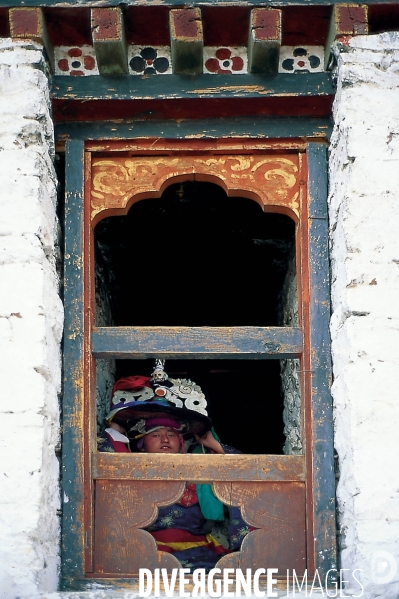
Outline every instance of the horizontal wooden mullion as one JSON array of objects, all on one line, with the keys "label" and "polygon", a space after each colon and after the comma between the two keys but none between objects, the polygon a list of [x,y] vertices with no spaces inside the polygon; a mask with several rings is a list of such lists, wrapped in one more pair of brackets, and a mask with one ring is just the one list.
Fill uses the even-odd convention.
[{"label": "horizontal wooden mullion", "polygon": [[265,359],[282,359],[299,357],[302,352],[302,332],[300,328],[278,327],[101,327],[92,332],[92,350],[94,357],[112,359],[155,358],[169,358],[182,359],[186,358]]},{"label": "horizontal wooden mullion", "polygon": [[305,456],[265,455],[246,455],[242,454],[228,455],[167,454],[163,455],[155,454],[113,454],[97,452],[92,455],[93,477],[97,479],[140,480],[177,480],[197,482],[236,481],[276,481],[289,482],[296,481],[300,482],[305,480]]}]

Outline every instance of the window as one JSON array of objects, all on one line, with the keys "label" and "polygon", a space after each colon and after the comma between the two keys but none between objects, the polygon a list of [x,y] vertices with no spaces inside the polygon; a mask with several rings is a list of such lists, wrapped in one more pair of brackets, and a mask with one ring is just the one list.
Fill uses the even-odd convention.
[{"label": "window", "polygon": [[[288,215],[263,212],[261,206],[253,200],[237,197],[229,198],[221,187],[212,183],[187,181],[168,186],[159,199],[143,200],[134,204],[125,216],[114,216],[101,220],[94,229],[97,326],[254,326],[284,326],[286,319],[297,320],[298,313],[295,272],[295,223]],[[280,454],[284,443],[283,403],[279,360],[207,360],[169,361],[165,367],[172,378],[193,378],[204,390],[215,427],[223,440],[246,453]],[[110,387],[114,379],[134,373],[151,374],[155,360],[125,360],[97,360],[97,418],[99,427],[109,409]]]},{"label": "window", "polygon": [[[64,551],[63,560],[65,587],[82,589],[89,579],[134,579],[140,567],[177,567],[169,554],[158,555],[143,528],[153,519],[155,506],[171,504],[181,495],[185,480],[213,483],[215,492],[224,503],[244,508],[247,521],[259,530],[248,539],[243,550],[221,558],[220,567],[247,568],[276,567],[284,579],[288,569],[325,572],[334,565],[335,529],[328,324],[329,310],[326,197],[325,145],[313,143],[278,143],[249,140],[208,141],[145,139],[120,143],[68,142],[66,156],[66,216],[65,297],[67,318],[65,340],[64,435]],[[188,372],[197,383],[209,385],[217,396],[214,418],[222,429],[225,389],[234,374],[245,394],[245,378],[270,381],[273,409],[265,418],[275,422],[277,440],[270,444],[244,436],[242,456],[161,455],[96,453],[96,363],[114,361],[117,373],[137,373],[152,358],[165,358],[176,372]],[[123,269],[139,273],[140,263],[165,285],[185,292],[190,299],[178,307],[168,296],[161,311],[157,303],[143,302],[139,292],[127,298]],[[293,429],[303,429],[300,443],[285,444],[287,455],[281,454],[283,400],[280,394],[280,370],[285,389],[289,379],[300,382],[300,422],[287,415]],[[195,296],[209,286],[215,291],[200,311]],[[168,236],[168,252],[153,240]],[[247,391],[251,397],[263,384],[250,384]],[[146,276],[139,278],[138,290],[149,283]],[[234,256],[246,252],[248,266]],[[206,244],[201,237],[201,222],[206,229]],[[192,265],[195,272],[179,278]],[[192,218],[191,235],[184,229]],[[238,410],[240,396],[231,399]],[[181,239],[187,252],[179,252]],[[101,280],[95,285],[96,268]],[[267,289],[262,278],[271,280]],[[132,372],[130,360],[138,367]],[[249,409],[257,410],[257,401]]]}]

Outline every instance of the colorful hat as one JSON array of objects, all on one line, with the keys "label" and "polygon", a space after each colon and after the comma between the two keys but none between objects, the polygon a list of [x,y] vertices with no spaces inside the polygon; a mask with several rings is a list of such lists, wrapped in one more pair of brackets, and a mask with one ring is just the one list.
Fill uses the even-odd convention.
[{"label": "colorful hat", "polygon": [[109,423],[115,418],[130,427],[135,421],[148,419],[156,416],[162,418],[172,417],[186,423],[185,431],[201,435],[211,429],[212,423],[206,411],[207,402],[201,388],[189,379],[170,379],[164,370],[164,360],[156,360],[155,367],[151,377],[141,376],[132,376],[119,379],[115,384],[113,388],[110,411],[106,418]]}]

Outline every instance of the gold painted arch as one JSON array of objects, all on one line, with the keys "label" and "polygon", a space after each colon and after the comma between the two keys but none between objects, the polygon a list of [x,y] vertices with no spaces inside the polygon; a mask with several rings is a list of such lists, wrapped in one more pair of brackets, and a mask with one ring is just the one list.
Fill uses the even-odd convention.
[{"label": "gold painted arch", "polygon": [[286,214],[298,223],[300,208],[300,187],[302,183],[300,172],[300,154],[262,154],[256,155],[240,154],[212,155],[144,156],[97,158],[93,159],[91,167],[91,220],[93,226],[105,217],[126,214],[133,204],[143,199],[158,198],[169,185],[190,180],[213,183],[221,186],[229,197],[243,197],[257,202],[265,212],[278,212]]}]

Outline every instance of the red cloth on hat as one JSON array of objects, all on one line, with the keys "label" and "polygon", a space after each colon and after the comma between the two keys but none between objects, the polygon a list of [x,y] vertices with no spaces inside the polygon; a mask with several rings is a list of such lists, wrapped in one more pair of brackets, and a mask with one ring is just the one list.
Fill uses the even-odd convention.
[{"label": "red cloth on hat", "polygon": [[119,390],[131,390],[135,391],[141,389],[146,386],[148,386],[149,381],[151,380],[150,377],[137,375],[133,376],[122,378],[115,382],[114,387],[113,385],[112,395]]}]

